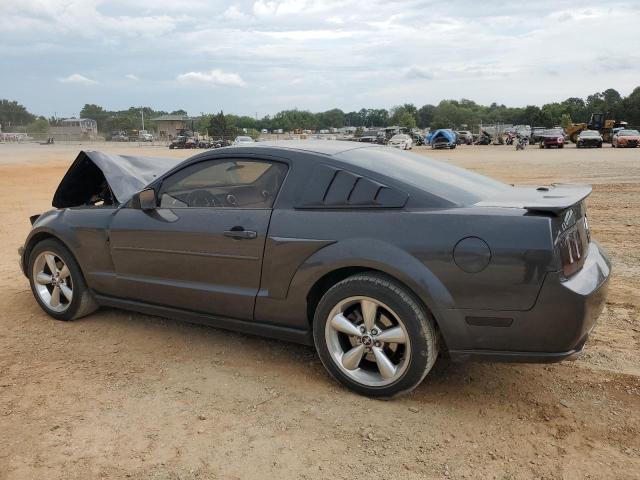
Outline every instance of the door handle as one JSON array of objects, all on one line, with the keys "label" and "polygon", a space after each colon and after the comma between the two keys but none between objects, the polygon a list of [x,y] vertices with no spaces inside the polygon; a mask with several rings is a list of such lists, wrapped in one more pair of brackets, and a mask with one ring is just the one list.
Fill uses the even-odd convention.
[{"label": "door handle", "polygon": [[257,232],[248,230],[244,230],[244,228],[240,227],[234,227],[230,230],[224,231],[224,236],[236,239],[253,239],[257,238]]}]

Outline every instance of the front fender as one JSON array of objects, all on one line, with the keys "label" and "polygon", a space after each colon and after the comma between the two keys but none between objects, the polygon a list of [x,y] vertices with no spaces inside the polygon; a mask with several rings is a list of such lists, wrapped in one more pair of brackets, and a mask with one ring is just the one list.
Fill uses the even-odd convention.
[{"label": "front fender", "polygon": [[92,272],[112,272],[113,268],[108,248],[108,238],[107,227],[116,209],[106,208],[79,208],[77,209],[61,209],[48,211],[40,216],[26,238],[22,252],[22,265],[25,272],[31,250],[36,243],[48,237],[52,237],[61,242],[73,255],[77,261],[88,285],[92,288]]}]

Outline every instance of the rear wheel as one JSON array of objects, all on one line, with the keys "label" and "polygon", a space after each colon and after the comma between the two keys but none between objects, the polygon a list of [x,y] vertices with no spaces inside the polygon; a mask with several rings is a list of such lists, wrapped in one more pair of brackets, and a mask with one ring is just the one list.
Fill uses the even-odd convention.
[{"label": "rear wheel", "polygon": [[325,367],[336,379],[355,392],[372,397],[391,397],[414,389],[424,378],[434,364],[438,354],[438,336],[433,318],[406,288],[384,275],[371,273],[352,276],[335,285],[322,297],[315,312],[313,330],[316,348]]},{"label": "rear wheel", "polygon": [[43,310],[52,317],[59,320],[72,320],[89,314],[99,308],[87,287],[79,267],[73,256],[66,247],[56,240],[49,239],[39,242],[32,250],[29,257],[28,269],[30,285],[35,298]]}]

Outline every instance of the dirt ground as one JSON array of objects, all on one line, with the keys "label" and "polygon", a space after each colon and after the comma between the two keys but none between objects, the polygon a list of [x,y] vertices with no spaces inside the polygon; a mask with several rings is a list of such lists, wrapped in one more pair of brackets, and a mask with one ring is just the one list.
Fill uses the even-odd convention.
[{"label": "dirt ground", "polygon": [[[0,287],[4,292],[0,318],[0,479],[30,478],[251,479],[274,478],[414,478],[579,479],[640,478],[640,149],[544,150],[532,148],[516,153],[512,147],[462,146],[452,151],[415,150],[510,182],[539,185],[556,181],[593,183],[595,189],[587,204],[593,236],[607,249],[615,264],[607,306],[580,360],[551,365],[459,364],[440,359],[421,386],[409,395],[393,401],[369,400],[346,391],[328,376],[311,348],[107,308],[76,322],[53,322],[37,305],[18,266],[17,249],[29,230],[28,216],[49,209],[53,191],[81,146],[0,145]],[[100,145],[103,150],[150,155],[189,156],[190,152],[153,148]]]}]

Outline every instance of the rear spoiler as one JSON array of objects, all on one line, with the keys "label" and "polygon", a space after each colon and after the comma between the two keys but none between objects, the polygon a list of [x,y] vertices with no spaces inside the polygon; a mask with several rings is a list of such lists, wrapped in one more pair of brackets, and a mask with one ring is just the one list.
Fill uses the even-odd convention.
[{"label": "rear spoiler", "polygon": [[479,202],[476,206],[491,207],[520,208],[533,212],[544,212],[558,215],[565,210],[582,201],[591,194],[592,189],[591,185],[553,184],[549,186],[531,187],[514,187],[495,197]]}]

